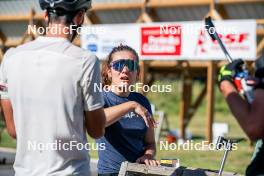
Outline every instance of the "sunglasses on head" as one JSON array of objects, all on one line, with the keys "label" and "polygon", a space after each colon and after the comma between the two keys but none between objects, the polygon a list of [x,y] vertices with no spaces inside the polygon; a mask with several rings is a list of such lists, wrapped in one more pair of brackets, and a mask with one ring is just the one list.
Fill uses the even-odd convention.
[{"label": "sunglasses on head", "polygon": [[138,62],[134,60],[128,59],[119,59],[121,60],[117,60],[110,63],[112,64],[110,64],[113,69],[119,72],[121,72],[126,65],[127,67],[130,72],[135,71],[139,70],[138,69]]}]

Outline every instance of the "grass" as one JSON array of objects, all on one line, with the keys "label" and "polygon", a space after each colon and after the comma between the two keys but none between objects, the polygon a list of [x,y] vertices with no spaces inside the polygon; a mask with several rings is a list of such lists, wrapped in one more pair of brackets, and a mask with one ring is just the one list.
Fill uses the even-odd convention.
[{"label": "grass", "polygon": [[16,148],[16,140],[15,140],[9,136],[6,130],[6,129],[2,131],[1,136],[0,147],[12,148]]},{"label": "grass", "polygon": [[[159,150],[159,146],[157,146],[157,158],[180,158],[180,165],[197,168],[218,169],[220,168],[220,163],[223,155],[223,151],[198,151],[190,150],[192,151],[176,150]],[[159,95],[152,93],[148,94],[148,98],[149,98],[151,102],[155,102],[155,104],[159,110],[164,110],[168,115],[169,123],[171,129],[179,129],[179,113],[181,90],[179,86],[179,82],[175,81],[176,82],[167,82],[172,85],[174,91],[170,93],[163,93]],[[224,99],[216,86],[215,93],[215,107],[214,122],[218,122],[227,123],[229,127],[229,132],[227,137],[232,138],[247,138],[239,126],[237,122],[230,112]],[[225,167],[225,171],[236,172],[240,174],[244,174],[247,166],[250,161],[254,148],[250,145],[249,141],[243,141],[238,144],[238,150],[230,152],[227,159]],[[190,123],[188,127],[193,136],[198,138],[194,140],[194,143],[200,142],[204,139],[206,127],[206,99],[204,99]],[[194,85],[193,92],[193,99],[196,98],[203,87],[203,84],[197,81]]]},{"label": "grass", "polygon": [[[223,155],[223,151],[196,151],[194,150],[186,151],[182,149],[180,150],[160,150],[160,146],[158,144],[157,149],[157,158],[161,159],[162,158],[179,158],[181,165],[190,167],[199,168],[215,169],[219,169],[221,160]],[[237,146],[237,150],[229,153],[225,167],[225,171],[236,172],[242,174],[244,173],[247,165],[250,161],[252,155],[253,149],[250,145],[248,141],[242,141]],[[201,143],[204,139],[205,127],[204,120],[204,116],[196,116],[190,124],[189,129],[194,137],[200,137],[202,138],[194,139],[194,143]],[[229,125],[230,131],[228,137],[232,138],[236,138],[245,137],[235,121],[232,122],[231,118],[233,117],[229,116],[230,119],[225,122],[230,121]],[[174,119],[170,118],[170,124],[177,124],[172,121],[178,121],[177,117],[174,117]],[[163,138],[161,141],[165,141]]]},{"label": "grass", "polygon": [[[158,144],[157,149],[157,159],[166,158],[179,158],[181,166],[186,166],[196,168],[219,169],[221,160],[223,155],[223,151],[196,151],[192,150],[188,151],[180,150],[160,150],[160,146]],[[155,104],[157,110],[161,110],[167,113],[170,126],[171,129],[175,129],[179,128],[179,110],[180,104],[179,104],[181,93],[181,85],[179,81],[175,80],[166,80],[161,82],[157,82],[154,84],[168,84],[172,85],[173,92],[167,93],[148,93],[147,97],[148,97],[151,102]],[[229,127],[229,132],[227,136],[230,138],[247,138],[232,115],[229,110],[222,96],[216,86],[215,95],[215,116],[214,122],[220,122],[227,123]],[[238,144],[238,149],[229,153],[226,163],[225,167],[225,171],[236,172],[240,174],[244,174],[247,166],[250,161],[254,148],[250,144],[248,140],[243,141]],[[200,142],[204,140],[205,131],[206,127],[206,99],[204,99],[190,123],[188,129],[192,134],[194,138],[194,143]],[[0,147],[8,147],[15,148],[15,141],[9,138],[5,130],[2,136],[2,140],[0,144]],[[202,89],[204,85],[200,82],[196,81],[194,84],[193,95],[192,94],[193,99],[197,96]],[[98,158],[97,151],[90,151],[91,158]],[[95,140],[89,139],[90,142]],[[166,140],[162,138],[161,140]]]}]

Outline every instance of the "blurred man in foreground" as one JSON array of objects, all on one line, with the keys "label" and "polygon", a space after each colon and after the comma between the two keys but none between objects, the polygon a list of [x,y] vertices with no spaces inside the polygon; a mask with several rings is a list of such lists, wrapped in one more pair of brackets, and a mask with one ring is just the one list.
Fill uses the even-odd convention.
[{"label": "blurred man in foreground", "polygon": [[86,130],[92,138],[98,138],[104,135],[105,119],[105,115],[102,107],[104,105],[101,93],[93,91],[94,84],[100,84],[100,74],[99,61],[97,57],[71,43],[77,34],[77,28],[83,24],[85,12],[91,5],[91,0],[39,0],[41,8],[46,11],[45,18],[48,22],[48,30],[45,36],[7,51],[1,64],[0,75],[1,103],[4,114],[8,132],[12,137],[17,139],[17,149],[14,167],[16,175],[30,176],[51,175],[89,175],[89,158],[88,153],[89,147],[86,137]]},{"label": "blurred man in foreground", "polygon": [[[222,67],[220,71],[218,79],[219,83],[220,89],[226,100],[230,109],[241,127],[250,139],[253,141],[259,140],[258,145],[252,160],[251,164],[247,167],[246,175],[251,176],[260,175],[264,175],[264,147],[263,143],[264,133],[264,83],[260,81],[255,88],[254,93],[254,101],[250,104],[244,99],[240,96],[236,89],[234,85],[234,78],[235,74],[239,72],[244,62],[240,59]],[[255,76],[261,81],[264,76],[264,68],[259,68],[256,72]]]}]

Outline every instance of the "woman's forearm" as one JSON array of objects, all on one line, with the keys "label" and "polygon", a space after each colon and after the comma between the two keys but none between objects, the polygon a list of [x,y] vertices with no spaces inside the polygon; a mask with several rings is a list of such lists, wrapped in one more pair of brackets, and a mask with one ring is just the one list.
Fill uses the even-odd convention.
[{"label": "woman's forearm", "polygon": [[135,109],[136,105],[136,102],[132,101],[124,103],[123,103],[119,105],[114,106],[107,108],[104,109],[104,110],[106,117],[106,127],[109,126],[117,121],[123,116],[129,112]]},{"label": "woman's forearm", "polygon": [[151,155],[154,159],[154,157],[156,153],[156,148],[155,143],[153,144],[149,144],[146,146],[144,154],[147,155]]}]

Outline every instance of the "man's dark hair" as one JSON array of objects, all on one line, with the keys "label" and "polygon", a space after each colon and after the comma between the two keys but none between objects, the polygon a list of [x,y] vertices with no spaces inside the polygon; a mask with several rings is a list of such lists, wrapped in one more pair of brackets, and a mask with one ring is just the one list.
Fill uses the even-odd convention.
[{"label": "man's dark hair", "polygon": [[72,24],[73,18],[82,10],[80,10],[73,12],[67,12],[62,9],[57,9],[55,10],[51,9],[47,9],[48,17],[48,23],[56,23],[68,25]]}]

